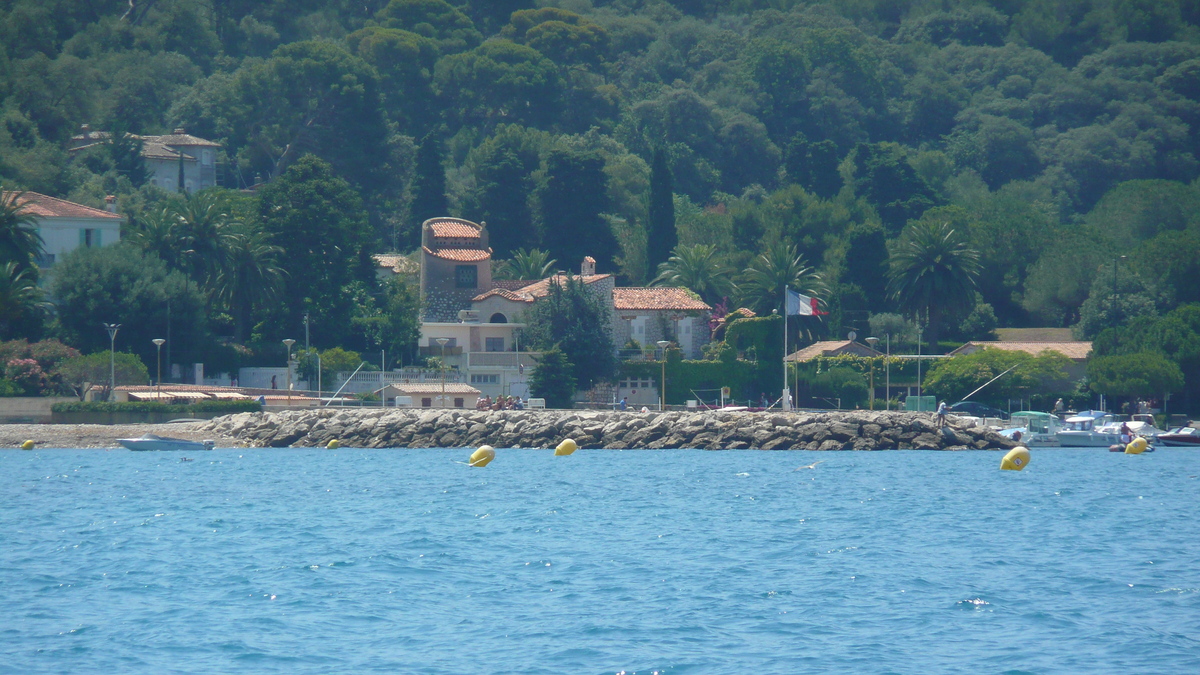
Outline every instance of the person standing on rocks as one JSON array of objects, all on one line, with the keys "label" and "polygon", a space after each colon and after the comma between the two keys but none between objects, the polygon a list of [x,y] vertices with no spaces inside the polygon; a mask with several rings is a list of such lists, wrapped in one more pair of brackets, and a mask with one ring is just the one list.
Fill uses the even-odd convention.
[{"label": "person standing on rocks", "polygon": [[623,397],[620,401],[617,408],[621,411],[627,411],[627,397]]},{"label": "person standing on rocks", "polygon": [[939,403],[937,410],[937,423],[939,427],[944,427],[946,424],[947,406],[944,400]]}]

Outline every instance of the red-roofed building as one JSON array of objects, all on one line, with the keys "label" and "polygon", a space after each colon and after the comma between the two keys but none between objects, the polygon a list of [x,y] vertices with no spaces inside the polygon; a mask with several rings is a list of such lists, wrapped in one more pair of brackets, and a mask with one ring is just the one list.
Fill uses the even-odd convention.
[{"label": "red-roofed building", "polygon": [[648,347],[665,338],[680,344],[686,358],[699,358],[700,348],[710,340],[707,319],[711,308],[688,290],[680,288],[616,288],[613,275],[597,272],[595,259],[589,256],[581,262],[578,275],[560,272],[548,278],[536,280],[492,280],[491,257],[486,226],[461,219],[442,217],[428,220],[422,225],[421,272],[422,317],[419,347],[423,356],[444,358],[448,366],[459,371],[465,381],[487,395],[528,395],[526,380],[536,363],[535,355],[519,349],[520,318],[534,303],[550,294],[552,287],[569,279],[581,281],[588,292],[600,298],[610,309],[610,333],[615,347],[623,347],[631,338]]},{"label": "red-roofed building", "polygon": [[124,218],[115,213],[115,198],[109,197],[108,205],[112,210],[99,209],[33,192],[5,192],[0,197],[6,202],[15,199],[27,212],[36,218],[38,232],[44,243],[44,256],[36,262],[44,269],[50,268],[66,254],[80,247],[97,247],[115,244],[120,240],[120,228]]},{"label": "red-roofed building", "polygon": [[707,319],[712,308],[688,289],[673,287],[623,287],[612,290],[614,312],[616,319],[614,330],[614,342],[620,347],[633,340],[643,347],[652,347],[660,340],[668,340],[677,343],[687,359],[700,358],[701,348],[711,340]]}]

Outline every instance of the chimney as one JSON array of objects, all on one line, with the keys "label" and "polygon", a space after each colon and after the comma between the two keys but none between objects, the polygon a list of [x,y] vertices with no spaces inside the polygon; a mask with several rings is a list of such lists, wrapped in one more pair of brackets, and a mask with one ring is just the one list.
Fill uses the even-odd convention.
[{"label": "chimney", "polygon": [[581,266],[581,276],[590,276],[596,274],[595,268],[596,266],[596,262],[594,258],[590,256],[585,257]]},{"label": "chimney", "polygon": [[91,131],[90,124],[85,123],[80,126],[80,133],[86,137]]},{"label": "chimney", "polygon": [[106,204],[105,208],[108,212],[116,214],[116,197],[113,195],[108,195],[105,198],[105,202]]}]

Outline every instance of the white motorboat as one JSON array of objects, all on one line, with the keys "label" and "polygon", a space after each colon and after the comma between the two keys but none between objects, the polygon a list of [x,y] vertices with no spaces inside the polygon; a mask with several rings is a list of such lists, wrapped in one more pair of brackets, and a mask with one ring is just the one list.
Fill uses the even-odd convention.
[{"label": "white motorboat", "polygon": [[139,438],[133,439],[118,439],[118,443],[128,449],[135,451],[201,451],[214,449],[214,440],[205,440],[200,442],[176,438],[164,437],[153,434],[145,434]]},{"label": "white motorboat", "polygon": [[1011,419],[1013,426],[1000,432],[1000,434],[1019,442],[1029,448],[1048,447],[1062,447],[1058,433],[1062,430],[1062,421],[1054,414],[1034,411],[1021,411],[1012,414]]},{"label": "white motorboat", "polygon": [[1121,433],[1122,426],[1128,427],[1132,437],[1142,437],[1153,444],[1160,434],[1167,433],[1155,426],[1153,416],[1148,414],[1132,415],[1130,420],[1126,422],[1115,422],[1105,425],[1097,430],[1106,433]]},{"label": "white motorboat", "polygon": [[1114,415],[1103,411],[1082,411],[1064,421],[1064,427],[1057,433],[1060,447],[1100,447],[1107,448],[1121,443],[1120,426]]}]

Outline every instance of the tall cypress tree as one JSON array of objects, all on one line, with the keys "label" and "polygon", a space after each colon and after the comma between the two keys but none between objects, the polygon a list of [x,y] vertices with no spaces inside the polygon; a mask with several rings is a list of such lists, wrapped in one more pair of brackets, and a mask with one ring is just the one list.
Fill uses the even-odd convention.
[{"label": "tall cypress tree", "polygon": [[648,232],[647,259],[650,276],[655,276],[659,264],[667,261],[678,242],[673,201],[672,175],[668,166],[665,152],[660,148],[655,150],[652,160],[648,212]]},{"label": "tall cypress tree", "polygon": [[411,213],[415,226],[415,240],[409,243],[415,245],[419,244],[420,232],[420,224],[430,218],[449,215],[446,194],[446,184],[445,169],[442,162],[442,142],[437,132],[431,132],[422,141],[417,153],[416,162],[416,174],[414,182],[414,195]]}]

